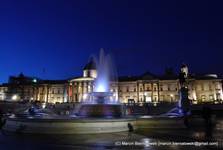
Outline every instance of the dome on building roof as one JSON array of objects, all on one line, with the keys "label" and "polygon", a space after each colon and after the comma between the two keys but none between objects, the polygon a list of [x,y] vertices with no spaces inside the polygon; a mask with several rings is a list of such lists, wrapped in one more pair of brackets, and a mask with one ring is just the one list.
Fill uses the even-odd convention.
[{"label": "dome on building roof", "polygon": [[218,75],[216,74],[206,74],[204,75],[205,77],[218,78]]},{"label": "dome on building roof", "polygon": [[92,57],[90,60],[85,66],[83,70],[96,70],[96,64],[94,60],[93,59]]}]

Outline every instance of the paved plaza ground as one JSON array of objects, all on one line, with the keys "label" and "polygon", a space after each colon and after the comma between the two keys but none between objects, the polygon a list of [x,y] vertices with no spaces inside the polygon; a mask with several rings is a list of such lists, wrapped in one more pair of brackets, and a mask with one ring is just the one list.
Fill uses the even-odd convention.
[{"label": "paved plaza ground", "polygon": [[[138,129],[131,133],[126,132],[114,133],[99,134],[65,135],[34,135],[6,133],[2,131],[0,133],[0,150],[16,150],[20,149],[25,150],[41,150],[45,149],[50,150],[70,150],[74,149],[87,150],[102,150],[106,149],[110,150],[123,149],[137,149],[160,150],[166,150],[170,149],[181,150],[214,149],[223,149],[223,119],[220,114],[220,118],[216,118],[217,123],[212,132],[207,132],[206,128],[194,127],[189,129],[176,127],[171,128],[144,129]],[[184,146],[180,146],[182,143]],[[187,144],[190,146],[185,146]]]},{"label": "paved plaza ground", "polygon": [[[192,149],[190,150],[205,149],[223,149],[223,130],[219,126],[221,122],[219,120],[219,123],[213,130],[211,135],[206,136],[207,134],[204,129],[200,128],[194,129],[143,129],[137,130],[132,133],[125,132],[115,133],[98,134],[78,135],[32,135],[16,134],[1,132],[0,137],[0,149],[5,150],[16,150],[20,149],[27,150],[40,150],[44,149],[51,150],[69,150],[73,149],[88,150],[100,150],[107,149],[111,150],[122,149],[141,149],[156,150],[181,149],[185,150]],[[188,144],[191,146],[180,146],[179,143],[184,145]]]}]

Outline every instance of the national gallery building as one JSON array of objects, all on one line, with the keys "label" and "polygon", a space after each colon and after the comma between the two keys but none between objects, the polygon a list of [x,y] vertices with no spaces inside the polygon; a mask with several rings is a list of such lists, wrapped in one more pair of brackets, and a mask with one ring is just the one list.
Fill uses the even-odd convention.
[{"label": "national gallery building", "polygon": [[[0,84],[0,100],[9,100],[13,101],[24,100],[32,101],[36,100],[38,101],[50,103],[77,102],[82,102],[90,100],[90,94],[94,88],[94,82],[97,75],[96,65],[93,61],[89,61],[83,69],[83,75],[80,77],[76,77],[71,79],[65,80],[43,80],[36,78],[24,76],[23,73],[17,76],[13,76],[9,77],[8,83]],[[149,103],[172,102],[176,102],[179,98],[179,91],[180,87],[179,80],[177,75],[170,71],[166,71],[165,74],[160,76],[154,75],[148,72],[138,76],[128,76],[118,77],[118,80],[110,82],[110,92],[113,93],[111,98],[115,101],[119,101],[122,103]],[[216,74],[198,75],[189,74],[189,76],[187,80],[188,84],[189,98],[194,104],[203,103],[223,103],[222,84],[222,79],[217,76]]]}]

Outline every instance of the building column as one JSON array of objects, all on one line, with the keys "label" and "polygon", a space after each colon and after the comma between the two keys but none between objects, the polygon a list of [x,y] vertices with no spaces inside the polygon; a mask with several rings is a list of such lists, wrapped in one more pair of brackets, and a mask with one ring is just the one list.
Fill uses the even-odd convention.
[{"label": "building column", "polygon": [[155,102],[154,101],[153,97],[154,99],[154,91],[153,93],[154,88],[153,90],[154,84],[153,86],[154,83],[152,81],[151,86],[152,89],[151,94],[151,102]]},{"label": "building column", "polygon": [[143,103],[147,102],[146,101],[146,97],[145,92],[146,92],[145,87],[145,82],[142,83],[143,87]]},{"label": "building column", "polygon": [[39,85],[37,89],[38,93],[37,100],[40,101],[40,87]]},{"label": "building column", "polygon": [[68,83],[68,87],[67,85],[68,91],[68,98],[69,102],[72,102],[72,83]]},{"label": "building column", "polygon": [[63,102],[68,102],[67,95],[67,87],[66,89],[67,85],[65,84],[63,88]]},{"label": "building column", "polygon": [[139,83],[137,81],[137,102],[139,102]]},{"label": "building column", "polygon": [[160,93],[159,80],[157,83],[157,88],[158,98],[158,102],[160,102]]},{"label": "building column", "polygon": [[49,85],[46,85],[47,90],[46,88],[47,92],[46,90],[47,93],[46,94],[46,103],[48,103],[49,98],[48,100],[49,92]]},{"label": "building column", "polygon": [[82,90],[81,87],[82,89],[81,85],[82,86],[81,84],[83,83],[79,82],[78,83],[78,102],[81,102],[81,96],[82,92],[81,94]]},{"label": "building column", "polygon": [[47,91],[46,88],[47,90],[46,85],[43,85],[43,100],[46,104],[46,98],[47,100],[46,95]]},{"label": "building column", "polygon": [[72,91],[71,96],[72,100],[70,101],[74,102],[75,96],[75,89],[74,85],[75,87],[74,82],[72,82],[72,86],[71,91]]},{"label": "building column", "polygon": [[214,90],[213,94],[214,92],[214,99],[216,102],[217,98],[216,85],[215,81],[214,83],[214,87],[213,92]]},{"label": "building column", "polygon": [[83,80],[82,85],[82,91],[81,100],[83,101],[84,90],[85,82]]}]

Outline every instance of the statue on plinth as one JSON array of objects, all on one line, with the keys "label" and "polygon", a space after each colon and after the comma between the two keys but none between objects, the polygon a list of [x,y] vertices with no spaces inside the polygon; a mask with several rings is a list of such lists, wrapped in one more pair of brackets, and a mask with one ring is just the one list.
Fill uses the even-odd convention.
[{"label": "statue on plinth", "polygon": [[178,104],[180,113],[182,113],[184,115],[188,115],[190,112],[190,102],[188,96],[188,69],[187,65],[183,64],[181,67],[179,75],[180,91],[180,97],[179,102]]}]

